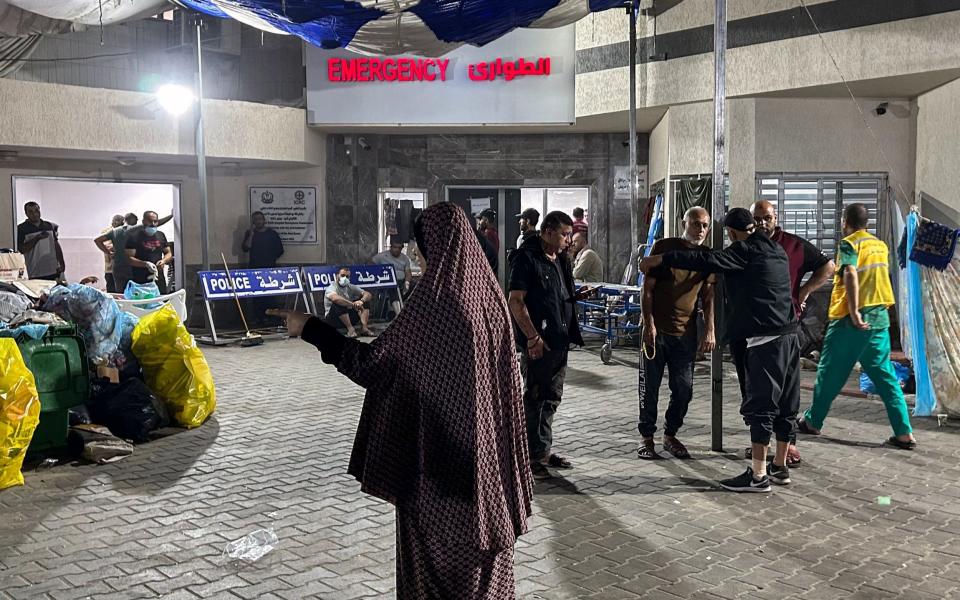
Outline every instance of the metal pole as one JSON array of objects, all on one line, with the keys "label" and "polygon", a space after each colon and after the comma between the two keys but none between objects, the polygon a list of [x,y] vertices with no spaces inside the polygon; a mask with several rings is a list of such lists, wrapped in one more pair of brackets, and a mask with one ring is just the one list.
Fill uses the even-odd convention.
[{"label": "metal pole", "polygon": [[200,193],[200,217],[202,266],[204,271],[210,271],[209,252],[208,209],[208,198],[207,175],[205,160],[205,152],[203,122],[203,111],[202,104],[203,98],[201,32],[202,23],[201,18],[196,16],[196,53],[197,69],[195,87],[196,85],[195,142]]},{"label": "metal pole", "polygon": [[636,24],[638,0],[631,0],[626,7],[629,21],[629,153],[631,204],[631,248],[637,248],[640,242],[639,221],[639,201],[637,151],[637,114],[636,78],[637,64],[636,57],[637,53]]},{"label": "metal pole", "polygon": [[[712,198],[713,232],[712,238],[713,248],[717,250],[723,248],[723,233],[722,220],[725,209],[725,172],[725,68],[726,64],[725,57],[727,38],[726,0],[716,0],[714,35],[715,75],[714,112],[714,160]],[[711,357],[712,398],[711,423],[712,450],[723,451],[723,417],[722,412],[723,392],[722,388],[723,380],[722,346],[718,343]],[[718,341],[723,337],[723,298],[718,294],[715,305],[716,333]]]}]

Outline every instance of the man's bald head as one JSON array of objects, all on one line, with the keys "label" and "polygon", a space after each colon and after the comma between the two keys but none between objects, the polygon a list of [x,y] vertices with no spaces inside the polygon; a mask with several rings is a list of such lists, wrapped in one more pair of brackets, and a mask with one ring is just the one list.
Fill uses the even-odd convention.
[{"label": "man's bald head", "polygon": [[767,200],[759,200],[753,204],[751,211],[757,227],[769,237],[773,235],[777,227],[778,223],[777,211],[775,206]]},{"label": "man's bald head", "polygon": [[697,245],[703,244],[706,239],[710,226],[710,217],[708,211],[704,208],[699,206],[695,206],[690,208],[685,212],[683,221],[684,229],[683,236],[687,241]]},{"label": "man's bald head", "polygon": [[578,232],[573,236],[571,246],[575,255],[584,249],[588,247],[588,239],[587,235],[583,232]]}]

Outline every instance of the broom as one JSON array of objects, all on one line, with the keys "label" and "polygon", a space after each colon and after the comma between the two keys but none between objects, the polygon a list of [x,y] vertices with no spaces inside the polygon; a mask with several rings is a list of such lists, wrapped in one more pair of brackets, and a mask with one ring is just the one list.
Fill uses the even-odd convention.
[{"label": "broom", "polygon": [[239,297],[236,291],[234,282],[224,255],[221,251],[221,256],[228,279],[230,284],[230,288],[234,296],[246,333],[240,341],[240,347],[247,347],[263,345],[263,339],[261,335],[257,333],[251,332],[247,323],[241,304]]}]

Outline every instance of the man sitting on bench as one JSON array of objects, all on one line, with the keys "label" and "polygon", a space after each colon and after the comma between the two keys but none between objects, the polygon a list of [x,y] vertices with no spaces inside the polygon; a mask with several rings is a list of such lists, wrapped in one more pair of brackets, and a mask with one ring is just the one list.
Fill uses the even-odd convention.
[{"label": "man sitting on bench", "polygon": [[325,289],[325,308],[326,314],[325,321],[330,325],[339,329],[346,329],[347,337],[354,338],[359,337],[354,327],[357,323],[361,325],[361,335],[368,337],[375,337],[368,327],[369,317],[369,310],[368,305],[373,296],[350,282],[351,273],[349,268],[344,267],[339,270],[335,281]]}]

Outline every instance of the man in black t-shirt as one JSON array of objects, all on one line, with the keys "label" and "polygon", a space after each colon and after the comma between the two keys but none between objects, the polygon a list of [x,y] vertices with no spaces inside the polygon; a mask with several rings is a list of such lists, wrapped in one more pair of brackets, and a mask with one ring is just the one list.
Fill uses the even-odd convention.
[{"label": "man in black t-shirt", "polygon": [[17,226],[17,248],[24,256],[28,274],[31,279],[57,280],[65,269],[63,255],[58,239],[58,224],[42,220],[39,204],[31,201],[24,205],[24,211],[28,219]]},{"label": "man in black t-shirt", "polygon": [[552,451],[552,422],[562,397],[569,344],[583,345],[575,311],[577,296],[570,262],[564,251],[570,243],[573,222],[568,215],[556,210],[545,217],[540,235],[530,237],[510,256],[509,295],[508,304],[515,323],[516,341],[521,354],[520,363],[524,384],[524,401],[531,468],[536,479],[545,479],[551,476],[547,468],[571,468],[571,462]]},{"label": "man in black t-shirt", "polygon": [[125,250],[128,258],[128,262],[132,269],[132,280],[140,284],[155,280],[162,294],[166,292],[165,280],[163,275],[166,265],[172,261],[173,257],[167,239],[163,233],[158,230],[158,214],[152,211],[148,211],[143,214],[142,227],[132,233],[127,237]]},{"label": "man in black t-shirt", "polygon": [[[249,267],[252,269],[276,267],[277,261],[284,252],[283,244],[279,235],[274,229],[267,227],[265,215],[260,211],[256,211],[251,214],[251,221],[252,227],[245,233],[242,245],[243,251],[249,253]],[[276,297],[260,297],[251,299],[252,320],[256,328],[267,323],[267,311],[276,307]]]}]

